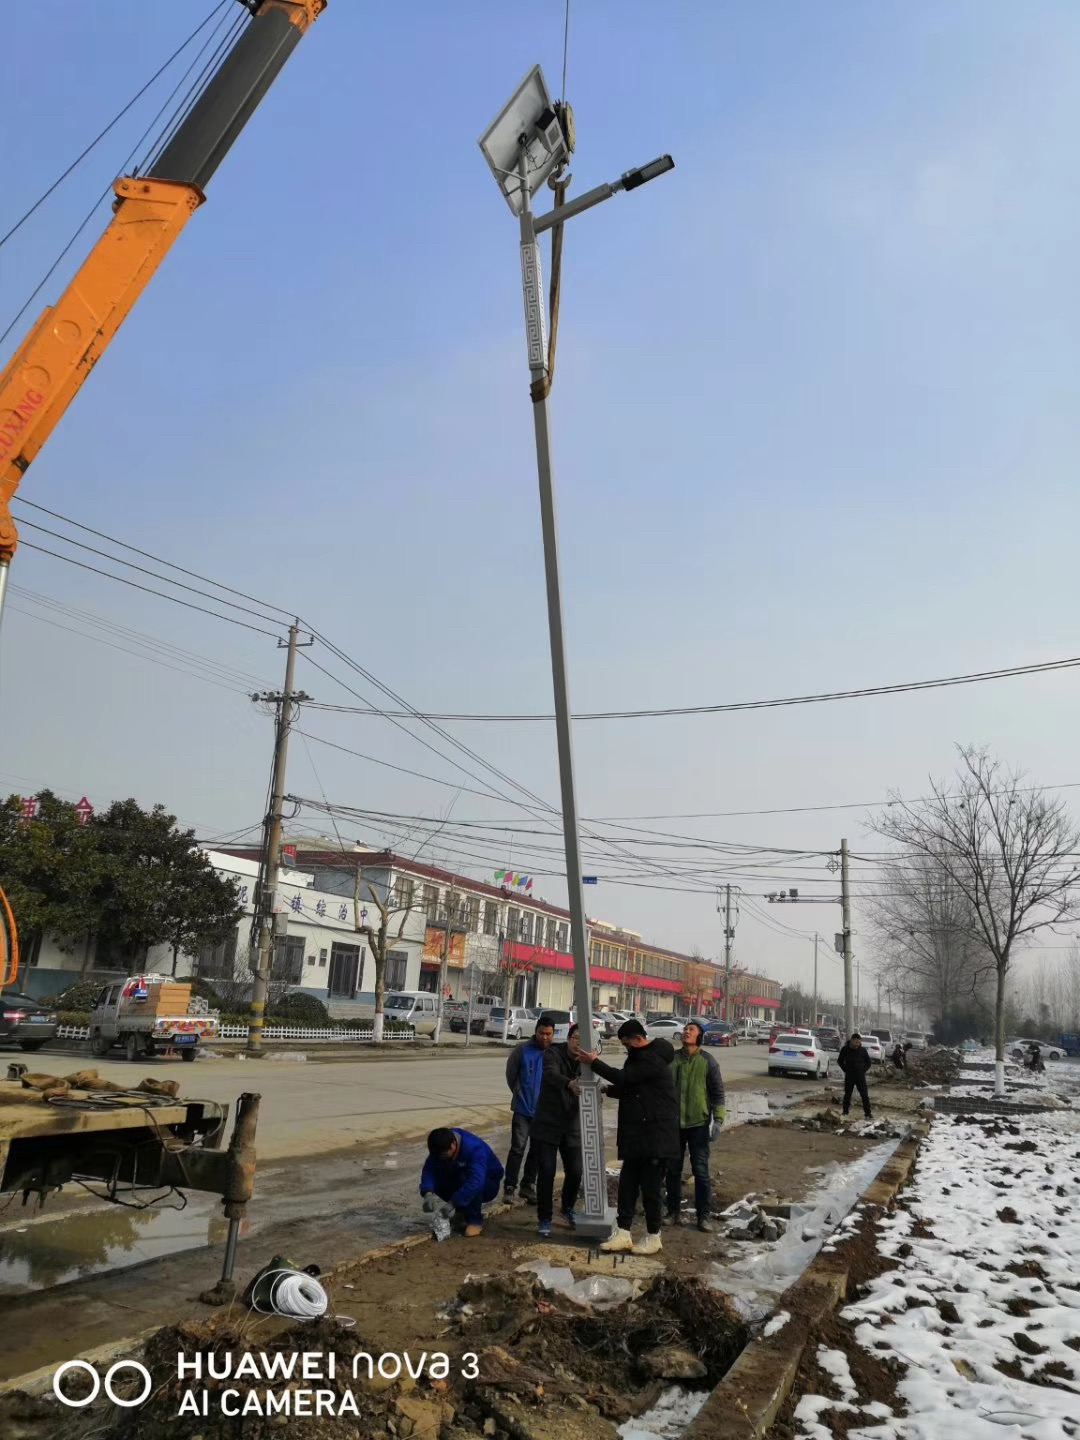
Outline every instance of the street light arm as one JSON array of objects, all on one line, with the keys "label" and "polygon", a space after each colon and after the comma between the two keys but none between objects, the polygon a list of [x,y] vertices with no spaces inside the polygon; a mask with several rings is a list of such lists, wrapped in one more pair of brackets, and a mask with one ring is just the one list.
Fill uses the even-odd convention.
[{"label": "street light arm", "polygon": [[624,188],[620,180],[611,184],[604,184],[540,216],[535,217],[533,223],[534,233],[541,233],[566,220],[607,200]]},{"label": "street light arm", "polygon": [[665,155],[644,166],[628,171],[616,181],[598,186],[575,199],[533,220],[533,234],[539,234],[603,202],[621,191],[631,191],[674,168],[674,162],[671,157]]}]

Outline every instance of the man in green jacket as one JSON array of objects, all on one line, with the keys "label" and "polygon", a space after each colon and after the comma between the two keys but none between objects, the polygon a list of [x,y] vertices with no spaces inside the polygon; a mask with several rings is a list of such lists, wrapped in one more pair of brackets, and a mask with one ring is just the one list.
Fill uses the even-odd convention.
[{"label": "man in green jacket", "polygon": [[695,1203],[698,1230],[712,1232],[711,1210],[710,1143],[726,1115],[723,1079],[716,1059],[703,1049],[703,1028],[692,1020],[684,1027],[682,1048],[677,1053],[672,1067],[678,1095],[680,1118],[680,1156],[668,1167],[666,1224],[681,1225],[681,1194],[683,1161],[688,1148],[695,1187]]}]

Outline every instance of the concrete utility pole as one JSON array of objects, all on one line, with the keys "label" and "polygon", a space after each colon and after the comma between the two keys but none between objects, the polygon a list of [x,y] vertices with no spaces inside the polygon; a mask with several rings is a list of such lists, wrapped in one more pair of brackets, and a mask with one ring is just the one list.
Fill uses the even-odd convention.
[{"label": "concrete utility pole", "polygon": [[814,938],[814,963],[813,998],[812,1025],[816,1027],[818,1023],[818,955],[819,935],[815,931]]},{"label": "concrete utility pole", "polygon": [[439,973],[439,989],[436,1025],[432,1042],[437,1045],[441,1043],[445,992],[447,985],[447,971],[451,939],[451,912],[456,893],[452,888],[447,895],[445,924],[444,929],[444,942]]},{"label": "concrete utility pole", "polygon": [[850,894],[848,841],[841,839],[841,890],[844,981],[845,1021],[846,1037],[850,1037],[855,1027],[853,996]]},{"label": "concrete utility pole", "polygon": [[259,901],[260,924],[257,967],[254,971],[247,1053],[254,1055],[261,1053],[265,1011],[276,926],[274,910],[280,865],[283,811],[289,734],[296,704],[312,698],[303,692],[294,692],[294,678],[299,629],[297,621],[289,629],[284,690],[280,692],[263,692],[251,696],[252,701],[276,704],[275,741],[271,788],[271,803],[265,826],[265,841]]},{"label": "concrete utility pole", "polygon": [[732,948],[734,932],[731,922],[731,894],[732,888],[729,883],[725,888],[725,904],[724,908],[725,922],[725,945],[724,1018],[731,1025],[731,972]]}]

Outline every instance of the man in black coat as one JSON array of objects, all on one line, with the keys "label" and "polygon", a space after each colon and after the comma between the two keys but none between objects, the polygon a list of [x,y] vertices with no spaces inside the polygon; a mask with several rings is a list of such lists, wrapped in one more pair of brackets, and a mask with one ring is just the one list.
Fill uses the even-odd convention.
[{"label": "man in black coat", "polygon": [[[622,1162],[617,1195],[617,1228],[600,1249],[608,1253],[629,1251],[650,1256],[661,1250],[662,1199],[663,1185],[668,1165],[681,1157],[679,1107],[672,1064],[675,1049],[663,1038],[649,1043],[644,1027],[636,1020],[626,1020],[617,1033],[626,1051],[626,1063],[619,1071],[602,1062],[595,1052],[580,1051],[581,1059],[589,1063],[597,1074],[609,1082],[608,1092],[619,1100],[617,1136],[618,1154]],[[641,1244],[635,1245],[631,1232],[639,1191],[645,1213],[647,1236]]]},{"label": "man in black coat", "polygon": [[544,1051],[542,1076],[537,1106],[532,1122],[531,1137],[537,1160],[537,1198],[538,1232],[543,1237],[550,1236],[552,1229],[556,1161],[561,1155],[564,1173],[560,1205],[562,1215],[572,1230],[577,1227],[574,1209],[581,1187],[582,1171],[579,1095],[580,1091],[579,1027],[574,1023],[569,1029],[567,1043],[553,1045]]},{"label": "man in black coat", "polygon": [[862,1044],[860,1035],[856,1031],[839,1051],[838,1063],[844,1075],[844,1083],[842,1111],[846,1116],[849,1112],[853,1091],[857,1089],[862,1103],[865,1117],[869,1120],[872,1116],[866,1077],[871,1067],[872,1058]]}]

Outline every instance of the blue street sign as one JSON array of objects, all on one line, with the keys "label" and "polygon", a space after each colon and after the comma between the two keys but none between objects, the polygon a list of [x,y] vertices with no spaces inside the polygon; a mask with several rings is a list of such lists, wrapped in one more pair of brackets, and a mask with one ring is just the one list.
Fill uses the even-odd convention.
[{"label": "blue street sign", "polygon": [[598,876],[584,876],[582,880],[583,885],[598,885]]}]

